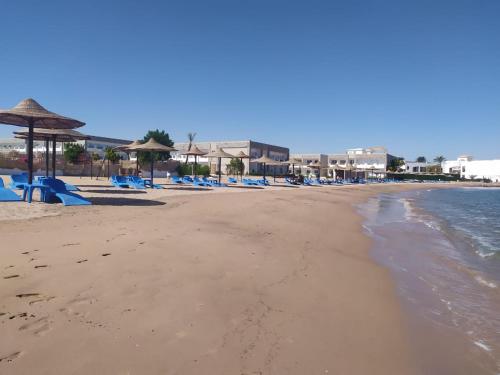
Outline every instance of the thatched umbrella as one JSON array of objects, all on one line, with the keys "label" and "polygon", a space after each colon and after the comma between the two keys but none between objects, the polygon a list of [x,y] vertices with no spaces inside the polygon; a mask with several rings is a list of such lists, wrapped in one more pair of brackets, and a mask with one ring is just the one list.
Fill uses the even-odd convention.
[{"label": "thatched umbrella", "polygon": [[292,165],[292,173],[295,177],[295,169],[294,171],[295,164],[300,164],[303,162],[298,159],[294,158],[290,158],[289,160],[284,163],[286,163],[290,165]]},{"label": "thatched umbrella", "polygon": [[[264,170],[263,177],[264,181],[266,177],[266,165],[271,165],[275,166],[277,165],[281,165],[282,162],[281,161],[277,161],[268,157],[264,155],[260,157],[261,158],[251,160],[251,162],[258,163],[262,163],[264,166]],[[274,171],[274,181],[275,179],[275,169]]]},{"label": "thatched umbrella", "polygon": [[[240,159],[241,163],[243,163],[243,159],[250,159],[251,157],[251,156],[246,154],[242,151],[241,151],[236,155],[235,156]],[[241,180],[242,182],[243,173],[242,171],[240,178],[241,176]]]},{"label": "thatched umbrella", "polygon": [[[125,152],[128,154],[133,151],[132,148],[134,147],[142,144],[142,141],[138,140],[136,140],[131,143],[127,145],[118,146],[114,148],[116,150]],[[138,175],[139,162],[138,153],[137,151],[136,153],[136,175]],[[130,156],[129,154],[129,158],[130,160]]]},{"label": "thatched umbrella", "polygon": [[71,129],[83,126],[85,123],[77,120],[62,116],[47,110],[34,100],[30,98],[22,101],[10,110],[0,110],[0,123],[17,126],[28,127],[28,146],[28,183],[32,185],[33,175],[33,138],[34,128],[55,129]]},{"label": "thatched umbrella", "polygon": [[196,176],[197,157],[200,156],[207,155],[208,153],[201,150],[194,144],[191,144],[188,150],[184,151],[179,154],[189,156],[194,156],[195,159],[194,164],[194,171],[193,175]]},{"label": "thatched umbrella", "polygon": [[153,185],[154,173],[153,171],[154,167],[154,157],[153,152],[166,152],[177,151],[175,148],[161,144],[154,139],[155,138],[151,138],[145,143],[136,145],[132,147],[127,148],[132,151],[149,151],[151,158],[151,185]]},{"label": "thatched umbrella", "polygon": [[219,185],[221,182],[221,162],[222,158],[233,158],[234,156],[230,154],[225,152],[222,148],[217,148],[217,150],[213,151],[212,151],[207,154],[208,158],[218,158],[218,177]]},{"label": "thatched umbrella", "polygon": [[[69,129],[38,129],[33,132],[33,140],[41,140],[45,141],[46,153],[46,175],[48,178],[49,160],[48,162],[49,156],[49,141],[52,141],[52,177],[55,178],[56,166],[56,142],[74,142],[78,140],[83,140],[90,139],[90,137],[75,130]],[[16,138],[27,139],[29,135],[28,131],[22,130],[24,131],[14,132]]]},{"label": "thatched umbrella", "polygon": [[315,160],[307,165],[309,168],[314,169],[318,169],[318,178],[322,177],[321,176],[321,163],[317,160]]}]

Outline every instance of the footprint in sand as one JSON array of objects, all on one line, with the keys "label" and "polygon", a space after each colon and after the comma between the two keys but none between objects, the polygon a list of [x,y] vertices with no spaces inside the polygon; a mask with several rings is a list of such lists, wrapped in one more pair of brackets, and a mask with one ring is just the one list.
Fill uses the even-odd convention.
[{"label": "footprint in sand", "polygon": [[37,336],[39,336],[43,335],[48,332],[51,328],[50,326],[48,317],[43,317],[34,321],[20,326],[19,329],[21,331],[28,331]]},{"label": "footprint in sand", "polygon": [[83,263],[89,261],[86,259],[82,259],[80,260],[79,260],[75,263]]},{"label": "footprint in sand", "polygon": [[21,294],[17,294],[16,297],[21,298],[26,298],[40,296],[40,293],[23,293]]},{"label": "footprint in sand", "polygon": [[10,279],[19,277],[21,275],[15,274],[6,276],[2,277],[5,279]]},{"label": "footprint in sand", "polygon": [[36,269],[41,268],[45,268],[49,266],[47,265],[37,265],[33,267]]},{"label": "footprint in sand", "polygon": [[13,361],[22,355],[23,352],[19,351],[3,357],[0,357],[0,363],[3,362],[11,362]]},{"label": "footprint in sand", "polygon": [[103,253],[102,255],[103,257],[111,255],[111,253]]},{"label": "footprint in sand", "polygon": [[23,313],[19,313],[9,316],[9,320],[12,320],[18,318],[27,318],[28,316],[29,315],[25,312],[21,312]]},{"label": "footprint in sand", "polygon": [[29,302],[29,305],[31,305],[44,302],[48,302],[53,299],[57,297],[54,296],[43,296],[42,298],[36,299]]},{"label": "footprint in sand", "polygon": [[59,311],[64,313],[69,316],[71,316],[84,317],[84,318],[89,316],[89,311],[85,312],[77,311],[77,307],[83,305],[88,305],[93,304],[98,301],[97,300],[97,299],[86,297],[78,297],[68,302],[67,306],[63,308],[62,307]]}]

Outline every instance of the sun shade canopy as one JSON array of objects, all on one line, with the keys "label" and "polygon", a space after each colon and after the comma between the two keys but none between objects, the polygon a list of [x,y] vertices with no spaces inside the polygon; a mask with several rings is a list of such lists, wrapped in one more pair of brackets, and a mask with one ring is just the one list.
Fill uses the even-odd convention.
[{"label": "sun shade canopy", "polygon": [[177,151],[175,148],[161,144],[154,139],[155,138],[150,138],[146,143],[138,144],[137,145],[128,147],[127,149],[131,151],[143,151],[162,152],[166,152]]},{"label": "sun shade canopy", "polygon": [[192,144],[189,149],[180,153],[182,155],[201,156],[209,154],[199,149],[196,145]]},{"label": "sun shade canopy", "polygon": [[[36,129],[33,134],[35,140],[51,140],[55,139],[60,142],[73,142],[77,140],[83,140],[90,139],[90,137],[75,130],[69,129]],[[14,133],[17,139],[18,138],[24,139],[28,138],[29,132],[24,130],[15,132]]]},{"label": "sun shade canopy", "polygon": [[34,100],[30,98],[21,101],[21,102],[11,109],[5,110],[0,110],[0,123],[18,126],[28,127],[31,123],[34,128],[57,129],[68,129],[77,128],[85,125],[85,123],[77,120],[54,113],[47,110]]}]

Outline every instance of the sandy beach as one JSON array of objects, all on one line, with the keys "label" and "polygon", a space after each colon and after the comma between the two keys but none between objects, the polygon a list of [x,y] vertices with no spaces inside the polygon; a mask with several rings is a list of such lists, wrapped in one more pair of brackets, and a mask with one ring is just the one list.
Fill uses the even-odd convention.
[{"label": "sandy beach", "polygon": [[70,178],[66,181],[82,186],[82,196],[90,197],[95,205],[87,207],[66,207],[33,203],[0,204],[1,267],[0,272],[0,373],[7,374],[410,374],[418,372],[409,342],[408,327],[388,271],[375,263],[369,255],[370,241],[362,232],[362,219],[353,206],[376,194],[427,187],[423,184],[378,185],[335,187],[274,187],[263,189],[230,188],[211,190],[167,186],[165,190],[143,191],[110,189],[107,182]]}]

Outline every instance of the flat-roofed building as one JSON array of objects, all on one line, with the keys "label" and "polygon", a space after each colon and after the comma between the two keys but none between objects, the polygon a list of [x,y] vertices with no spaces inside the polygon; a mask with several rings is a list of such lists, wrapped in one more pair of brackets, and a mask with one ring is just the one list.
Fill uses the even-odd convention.
[{"label": "flat-roofed building", "polygon": [[378,146],[374,147],[362,148],[354,148],[346,150],[346,152],[342,153],[328,154],[328,175],[334,178],[338,176],[342,178],[360,176],[371,177],[381,177],[385,176],[388,166],[396,157],[388,153],[387,149],[385,147]]},{"label": "flat-roofed building", "polygon": [[500,159],[482,160],[474,160],[471,156],[465,155],[453,160],[445,161],[441,163],[443,173],[450,174],[455,174],[460,176],[460,178],[469,179],[488,179],[494,182],[500,182]]},{"label": "flat-roofed building", "polygon": [[[314,175],[317,177],[326,177],[328,174],[328,155],[324,154],[316,153],[304,153],[302,154],[291,154],[290,157],[293,161],[298,161],[294,165],[290,164],[289,167],[289,171],[292,172],[292,167],[295,174],[300,174],[306,176]],[[310,167],[311,164],[318,166],[315,167]]]},{"label": "flat-roofed building", "polygon": [[[264,155],[276,161],[286,161],[289,157],[289,149],[285,147],[267,144],[250,140],[242,141],[210,141],[192,142],[201,150],[208,153],[221,148],[229,154],[236,155],[240,152],[244,152],[246,155],[250,155],[252,159],[243,159],[246,174],[263,174],[263,165],[250,161],[256,159]],[[173,159],[182,162],[186,162],[186,156],[180,154],[187,149],[189,144],[186,142],[178,142],[173,146],[179,151],[170,153]],[[217,169],[217,164],[218,160],[216,158],[210,159],[206,156],[199,156],[197,159],[198,163],[210,166],[211,173],[215,173]],[[287,165],[279,165],[275,166],[266,166],[266,173],[275,173],[279,175],[286,174],[287,170]],[[226,165],[230,163],[231,158],[223,158],[221,161],[222,169],[222,173],[226,173]],[[194,162],[194,156],[188,156],[188,162]]]},{"label": "flat-roofed building", "polygon": [[[102,159],[107,147],[113,148],[132,143],[128,140],[96,136],[89,136],[89,140],[81,140],[74,142],[82,145],[88,152],[98,154]],[[7,154],[14,151],[20,154],[26,154],[27,146],[27,140],[12,138],[5,139],[0,139],[0,153]],[[34,141],[33,146],[34,153],[45,153],[45,141]],[[59,142],[56,142],[56,154],[61,155],[63,150],[63,143]],[[126,157],[126,154],[120,153],[122,157]],[[50,152],[52,152],[52,145],[50,145]]]},{"label": "flat-roofed building", "polygon": [[[293,154],[289,157],[300,162],[295,165],[295,171],[303,175],[309,175],[313,174],[318,175],[318,169],[321,177],[341,178],[362,177],[383,177],[386,173],[387,167],[391,161],[397,158],[388,153],[386,148],[382,147],[371,147],[367,148],[355,148],[349,149],[342,153],[322,154],[318,153],[300,154]],[[307,166],[312,163],[319,164],[320,168],[313,168]]]}]

